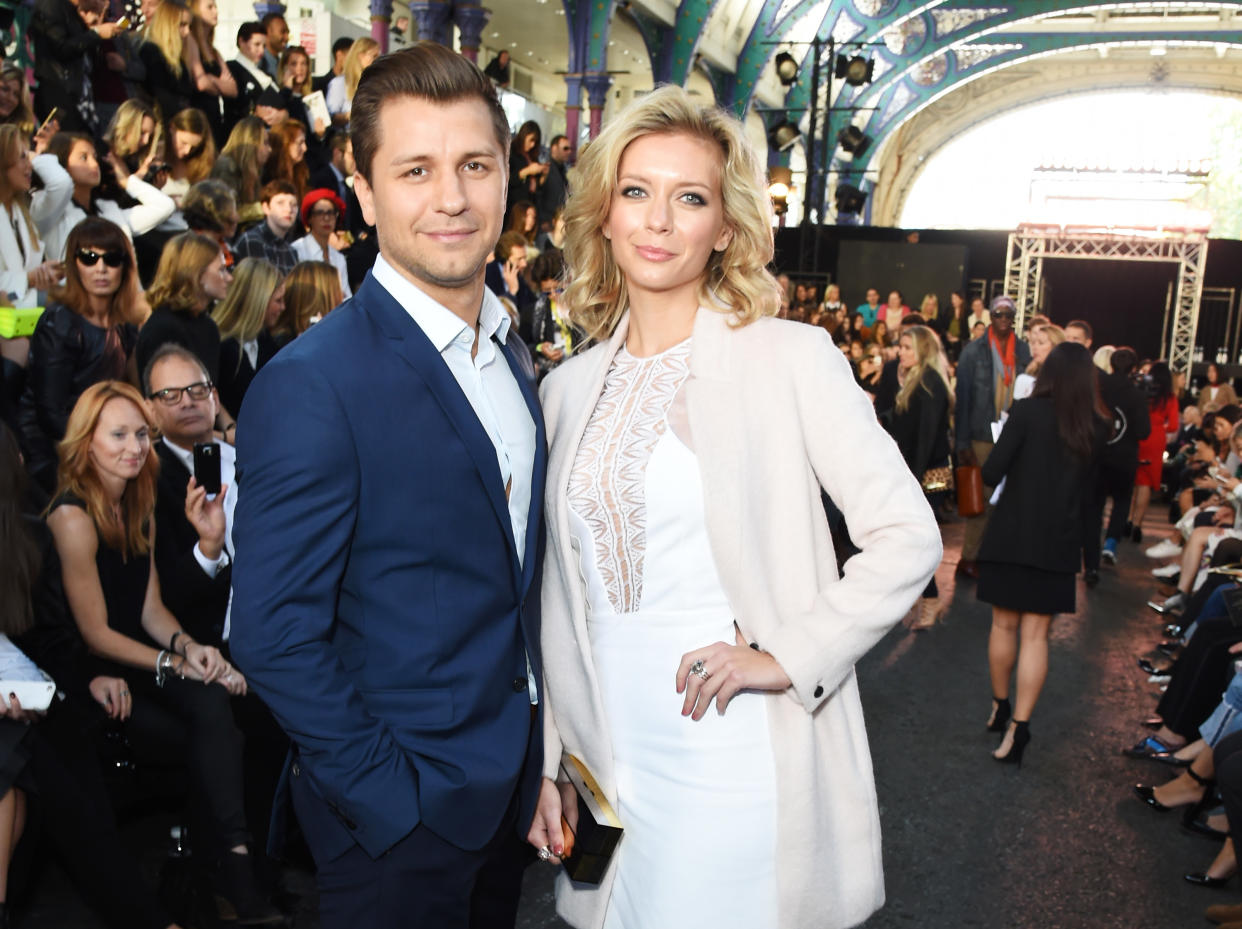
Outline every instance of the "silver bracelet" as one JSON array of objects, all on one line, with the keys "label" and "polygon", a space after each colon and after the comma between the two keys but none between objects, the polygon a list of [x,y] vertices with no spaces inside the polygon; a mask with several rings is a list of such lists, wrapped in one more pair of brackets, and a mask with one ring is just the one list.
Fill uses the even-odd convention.
[{"label": "silver bracelet", "polygon": [[163,687],[165,683],[169,654],[166,650],[161,650],[157,656],[155,664],[155,681],[158,687]]}]

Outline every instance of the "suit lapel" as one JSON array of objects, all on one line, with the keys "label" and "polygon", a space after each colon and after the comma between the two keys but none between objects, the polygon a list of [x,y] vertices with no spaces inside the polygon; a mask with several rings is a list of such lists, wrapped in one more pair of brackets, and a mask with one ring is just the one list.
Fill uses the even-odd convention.
[{"label": "suit lapel", "polygon": [[538,534],[542,527],[541,515],[543,504],[547,464],[547,451],[545,425],[536,394],[532,377],[521,363],[515,351],[527,352],[526,347],[519,342],[515,350],[507,339],[500,347],[518,385],[535,426],[535,453],[531,477],[530,502],[526,530],[521,590],[523,594],[528,590],[533,579]]},{"label": "suit lapel", "polygon": [[465,395],[440,354],[421,329],[383,286],[368,273],[358,295],[359,302],[375,320],[396,353],[425,383],[464,445],[478,472],[486,493],[512,552],[516,570],[516,555],[512,539],[512,526],[494,446]]}]

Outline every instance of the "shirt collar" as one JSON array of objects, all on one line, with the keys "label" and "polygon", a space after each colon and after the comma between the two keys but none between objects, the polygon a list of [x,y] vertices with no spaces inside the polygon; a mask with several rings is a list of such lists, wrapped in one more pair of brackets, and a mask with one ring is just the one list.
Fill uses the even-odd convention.
[{"label": "shirt collar", "polygon": [[[382,254],[377,257],[372,273],[376,280],[410,315],[439,352],[444,352],[461,333],[468,330],[466,323],[453,312],[429,296],[397,271]],[[497,297],[485,287],[483,293],[478,326],[480,336],[484,339],[496,338],[501,343],[506,341],[512,320]]]}]

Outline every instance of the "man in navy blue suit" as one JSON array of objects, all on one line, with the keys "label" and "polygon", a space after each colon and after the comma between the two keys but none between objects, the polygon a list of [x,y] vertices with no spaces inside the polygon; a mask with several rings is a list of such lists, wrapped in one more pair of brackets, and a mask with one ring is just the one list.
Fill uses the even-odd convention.
[{"label": "man in navy blue suit", "polygon": [[484,288],[484,266],[503,226],[509,128],[490,83],[474,65],[439,44],[422,43],[379,59],[365,72],[353,101],[351,125],[357,168],[355,187],[364,216],[378,229],[380,256],[355,295],[269,362],[250,387],[239,429],[231,654],[293,741],[288,791],[317,867],[324,929],[479,926],[483,921],[471,901],[478,875],[512,836],[524,837],[533,814],[542,760],[538,595],[546,450],[529,357],[500,302]]}]

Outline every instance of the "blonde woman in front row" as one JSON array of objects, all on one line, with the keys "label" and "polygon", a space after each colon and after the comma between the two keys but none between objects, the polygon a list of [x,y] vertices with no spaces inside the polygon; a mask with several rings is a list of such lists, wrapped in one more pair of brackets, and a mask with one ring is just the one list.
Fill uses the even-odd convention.
[{"label": "blonde woman in front row", "polygon": [[[601,343],[551,372],[542,389],[550,448],[547,501],[549,536],[543,590],[546,774],[529,840],[555,863],[562,846],[560,793],[554,784],[563,750],[586,762],[617,812],[626,831],[601,885],[575,885],[561,874],[557,909],[573,926],[611,929],[848,927],[865,920],[883,901],[879,819],[854,665],[908,610],[941,558],[940,533],[923,495],[826,332],[771,318],[778,308],[778,287],[765,267],[773,255],[771,213],[760,164],[733,117],[697,105],[680,89],[664,86],[622,112],[583,153],[566,213],[567,302],[573,321]],[[839,577],[820,496],[821,486],[842,510],[861,549]]]}]

